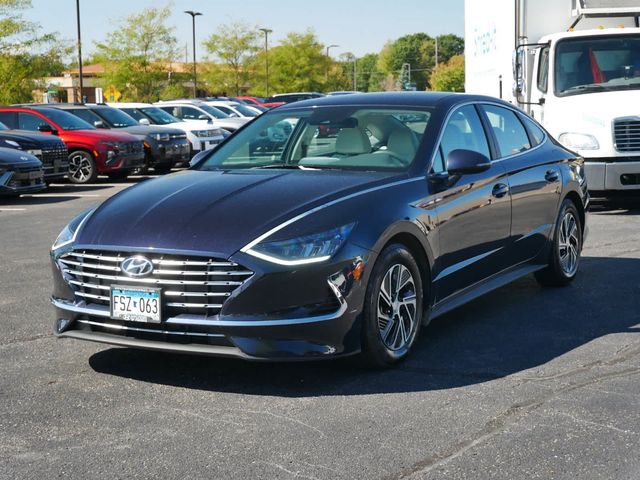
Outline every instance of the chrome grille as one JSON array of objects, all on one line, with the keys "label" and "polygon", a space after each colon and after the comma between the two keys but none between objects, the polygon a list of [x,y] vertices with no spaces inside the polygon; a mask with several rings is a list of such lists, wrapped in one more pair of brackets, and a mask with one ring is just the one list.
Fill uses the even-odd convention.
[{"label": "chrome grille", "polygon": [[614,121],[614,143],[617,150],[621,152],[633,152],[640,151],[640,118],[635,119],[618,119]]},{"label": "chrome grille", "polygon": [[149,286],[161,288],[164,313],[169,316],[188,314],[211,316],[218,314],[225,301],[232,293],[252,276],[253,272],[233,262],[208,257],[187,257],[141,253],[152,261],[154,269],[150,275],[139,278],[129,277],[121,270],[121,263],[128,257],[140,254],[139,252],[115,253],[83,250],[70,252],[60,257],[59,262],[64,278],[74,291],[78,300],[110,306],[110,285]]}]

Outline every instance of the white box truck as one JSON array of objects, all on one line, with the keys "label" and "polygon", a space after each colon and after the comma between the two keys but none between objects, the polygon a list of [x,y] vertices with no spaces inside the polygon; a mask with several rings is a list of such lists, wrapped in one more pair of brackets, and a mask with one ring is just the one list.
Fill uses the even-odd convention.
[{"label": "white box truck", "polygon": [[465,0],[465,28],[466,92],[500,97],[517,105],[541,122],[556,139],[585,158],[585,168],[590,191],[609,197],[630,190],[640,191],[640,0]]}]

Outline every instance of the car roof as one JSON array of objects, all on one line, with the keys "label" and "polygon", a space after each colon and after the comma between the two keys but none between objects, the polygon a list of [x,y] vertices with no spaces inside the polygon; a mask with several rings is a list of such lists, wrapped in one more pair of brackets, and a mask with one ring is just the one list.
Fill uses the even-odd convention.
[{"label": "car roof", "polygon": [[514,106],[494,97],[458,93],[440,92],[380,92],[378,93],[356,93],[348,95],[341,95],[325,96],[291,103],[278,107],[276,111],[290,110],[314,106],[386,106],[409,107],[446,107],[471,101],[482,102],[500,102],[512,107]]},{"label": "car roof", "polygon": [[137,102],[125,102],[121,103],[113,102],[107,102],[107,105],[116,108],[141,108],[152,107],[156,105],[154,105],[149,103]]}]

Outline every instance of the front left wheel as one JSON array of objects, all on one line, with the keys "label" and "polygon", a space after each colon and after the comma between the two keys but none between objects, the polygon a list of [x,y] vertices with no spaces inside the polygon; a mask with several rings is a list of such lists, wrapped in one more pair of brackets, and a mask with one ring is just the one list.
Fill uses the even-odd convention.
[{"label": "front left wheel", "polygon": [[402,245],[394,244],[385,248],[375,264],[368,284],[363,315],[362,358],[367,365],[379,368],[392,366],[407,357],[420,330],[423,312],[423,290],[422,279],[419,268],[414,258],[407,248]]}]

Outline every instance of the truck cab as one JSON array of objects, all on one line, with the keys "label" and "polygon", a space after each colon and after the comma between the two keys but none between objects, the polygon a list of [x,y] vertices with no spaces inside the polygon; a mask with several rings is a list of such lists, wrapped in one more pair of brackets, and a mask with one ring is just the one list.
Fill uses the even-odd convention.
[{"label": "truck cab", "polygon": [[585,170],[589,189],[593,196],[610,197],[631,192],[640,193],[640,24],[640,2],[628,0],[482,0],[465,0],[465,61],[467,93],[492,95],[513,103],[534,117],[563,145],[585,158]]},{"label": "truck cab", "polygon": [[542,37],[534,55],[529,98],[524,107],[546,127],[549,132],[565,146],[579,153],[586,161],[585,166],[589,188],[594,192],[630,190],[640,190],[640,104],[637,100],[640,92],[640,28],[612,28],[558,33]]}]

